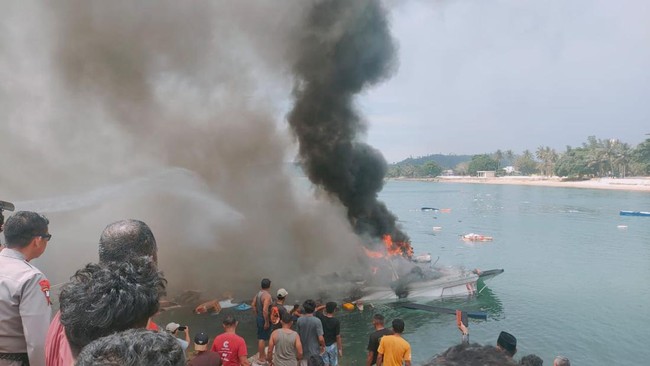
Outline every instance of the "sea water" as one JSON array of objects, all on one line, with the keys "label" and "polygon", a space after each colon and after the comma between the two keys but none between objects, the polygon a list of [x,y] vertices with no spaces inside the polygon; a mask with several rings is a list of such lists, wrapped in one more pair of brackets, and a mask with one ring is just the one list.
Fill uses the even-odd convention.
[{"label": "sea water", "polygon": [[[619,210],[650,210],[650,193],[603,190],[504,185],[464,184],[406,181],[388,181],[379,197],[399,218],[399,223],[411,237],[415,253],[430,253],[438,265],[469,269],[503,268],[505,272],[487,283],[488,287],[478,296],[427,302],[434,306],[486,311],[489,315],[488,320],[470,320],[470,340],[483,344],[495,344],[499,331],[506,330],[517,337],[519,351],[516,358],[533,353],[543,358],[546,365],[551,365],[555,355],[566,355],[575,365],[645,365],[650,358],[650,348],[646,345],[650,337],[650,217],[619,217]],[[339,312],[344,349],[341,365],[364,365],[368,335],[372,330],[370,322],[374,311],[384,314],[388,322],[397,317],[404,318],[406,325],[404,337],[411,343],[414,364],[420,364],[461,340],[452,315],[406,309],[395,303],[366,306],[364,312]],[[193,332],[205,331],[213,335],[221,331],[220,322],[225,310],[219,315],[191,316],[191,309],[177,309],[162,314],[157,321],[163,326],[167,320],[187,319]],[[250,355],[256,353],[255,328],[250,311],[240,315],[239,333],[245,337]],[[460,240],[459,235],[470,232],[493,236],[493,242],[469,243]],[[451,212],[421,211],[421,207],[450,208]],[[442,227],[434,232],[433,226]]]}]

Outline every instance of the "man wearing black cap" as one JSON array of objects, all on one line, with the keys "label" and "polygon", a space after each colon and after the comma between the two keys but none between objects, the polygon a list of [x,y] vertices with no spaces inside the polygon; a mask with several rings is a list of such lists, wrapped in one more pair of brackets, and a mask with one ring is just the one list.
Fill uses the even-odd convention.
[{"label": "man wearing black cap", "polygon": [[188,362],[188,366],[221,366],[221,360],[218,354],[208,349],[209,338],[206,333],[201,332],[197,334],[194,338],[194,356],[191,361]]},{"label": "man wearing black cap", "polygon": [[497,342],[497,348],[505,353],[512,358],[516,354],[517,350],[516,346],[517,344],[516,338],[512,334],[502,331],[499,336]]}]

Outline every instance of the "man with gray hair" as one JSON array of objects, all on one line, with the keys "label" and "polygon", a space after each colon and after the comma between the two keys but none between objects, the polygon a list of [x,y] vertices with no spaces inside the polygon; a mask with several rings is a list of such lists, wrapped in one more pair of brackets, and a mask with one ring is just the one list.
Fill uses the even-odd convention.
[{"label": "man with gray hair", "polygon": [[[148,225],[140,220],[127,219],[117,221],[107,225],[101,234],[99,242],[99,260],[101,264],[113,262],[123,262],[139,257],[149,257],[157,264],[157,244],[152,232]],[[48,366],[69,366],[74,359],[63,326],[60,321],[60,312],[57,312],[53,319],[47,332],[45,347],[45,357]],[[147,329],[158,330],[157,326],[152,322],[147,325]]]},{"label": "man with gray hair", "polygon": [[151,256],[153,261],[157,263],[157,245],[153,233],[147,224],[139,220],[128,219],[114,222],[108,225],[103,231],[100,237],[99,244],[99,259],[100,263],[124,261],[134,257],[143,256]]},{"label": "man with gray hair", "polygon": [[36,212],[20,211],[7,219],[3,229],[7,247],[0,252],[0,365],[4,366],[29,364],[33,366],[45,366],[44,344],[51,314],[50,286],[49,282],[42,272],[32,265],[30,261],[39,257],[44,253],[52,236],[48,231],[49,220]]},{"label": "man with gray hair", "polygon": [[567,357],[561,356],[557,356],[554,360],[553,366],[569,366],[571,365],[570,361]]}]

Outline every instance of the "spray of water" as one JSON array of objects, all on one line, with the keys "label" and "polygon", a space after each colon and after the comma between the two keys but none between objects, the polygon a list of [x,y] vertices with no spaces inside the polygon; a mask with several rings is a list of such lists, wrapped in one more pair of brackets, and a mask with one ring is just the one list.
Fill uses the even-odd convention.
[{"label": "spray of water", "polygon": [[[4,31],[0,33],[0,79],[0,110],[4,111],[0,129],[0,170],[2,174],[1,199],[48,210],[54,240],[38,263],[54,283],[63,281],[86,262],[95,261],[98,236],[107,223],[124,218],[138,218],[151,225],[160,247],[159,262],[167,276],[172,290],[196,288],[217,294],[230,289],[238,297],[248,297],[263,276],[273,278],[273,285],[290,288],[296,283],[294,293],[308,293],[320,284],[303,278],[357,267],[357,237],[353,232],[340,205],[301,194],[286,172],[286,149],[293,143],[278,122],[291,87],[291,66],[302,51],[294,47],[296,35],[303,34],[303,20],[314,3],[301,0],[278,1],[194,2],[192,6],[176,1],[64,1],[53,4],[28,0],[6,4],[0,16]],[[231,222],[228,212],[236,212],[239,219]]]},{"label": "spray of water", "polygon": [[96,205],[113,200],[126,197],[137,200],[137,196],[152,194],[169,194],[174,195],[210,205],[231,218],[241,218],[241,214],[219,200],[213,194],[209,194],[209,188],[197,174],[189,170],[180,168],[169,168],[151,174],[133,179],[129,181],[102,187],[83,193],[38,200],[18,201],[14,203],[22,210],[35,211],[47,214],[66,211],[72,211]]}]

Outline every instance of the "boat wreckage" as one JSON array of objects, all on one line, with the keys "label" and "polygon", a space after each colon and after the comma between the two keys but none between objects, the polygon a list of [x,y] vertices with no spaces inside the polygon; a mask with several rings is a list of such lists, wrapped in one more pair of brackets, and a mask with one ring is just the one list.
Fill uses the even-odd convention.
[{"label": "boat wreckage", "polygon": [[[369,280],[351,281],[338,274],[333,274],[326,276],[325,280],[334,288],[346,287],[347,296],[343,295],[342,305],[345,310],[353,310],[357,308],[362,312],[364,304],[387,303],[405,299],[412,301],[428,301],[446,298],[461,297],[478,295],[486,288],[485,281],[503,273],[504,269],[495,269],[483,271],[475,270],[469,271],[431,267],[426,268],[421,264],[413,263],[410,272],[385,285],[375,277],[380,273],[380,269]],[[232,308],[238,311],[245,311],[251,309],[250,300],[235,300],[230,297],[206,301],[201,299],[203,293],[193,290],[186,291],[161,307],[165,310],[183,306],[193,306],[197,314],[209,312],[218,314],[222,309]],[[330,292],[326,290],[322,295],[326,298],[340,292],[336,291]],[[286,308],[291,311],[292,305],[286,304]]]},{"label": "boat wreckage", "polygon": [[[412,301],[428,301],[446,298],[471,296],[480,294],[486,287],[485,281],[503,273],[504,269],[494,269],[483,271],[477,269],[467,270],[459,268],[436,266],[437,260],[432,263],[430,254],[414,255],[410,244],[406,243],[393,242],[387,234],[383,239],[385,246],[382,251],[375,251],[362,247],[366,263],[362,272],[333,273],[320,277],[321,283],[317,292],[309,295],[316,299],[338,299],[353,309],[356,307],[362,310],[363,304],[389,302],[405,299]],[[243,311],[250,309],[250,300],[234,301],[231,295],[209,301],[201,300],[201,292],[188,290],[169,304],[171,309],[175,306],[194,305],[196,313],[214,312],[218,313],[221,309],[232,308]],[[306,289],[305,284],[296,283],[296,288]],[[309,287],[313,288],[313,283],[309,283]]]},{"label": "boat wreckage", "polygon": [[422,255],[413,255],[410,245],[393,243],[390,236],[384,236],[383,240],[386,248],[385,252],[372,251],[364,248],[364,252],[371,262],[372,276],[356,283],[352,300],[362,302],[392,301],[405,298],[424,301],[452,297],[469,296],[479,294],[485,287],[485,281],[503,273],[504,269],[494,269],[483,271],[477,269],[469,270],[436,266],[437,261],[431,264],[431,258],[429,253]]},{"label": "boat wreckage", "polygon": [[494,269],[483,271],[476,269],[470,271],[464,270],[435,267],[427,267],[415,263],[409,273],[401,275],[386,285],[363,282],[357,284],[355,302],[375,302],[392,301],[400,299],[404,299],[428,301],[437,299],[478,295],[485,287],[485,281],[503,273],[504,269]]}]

